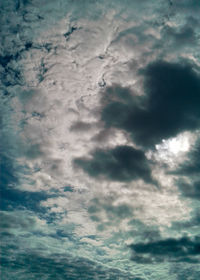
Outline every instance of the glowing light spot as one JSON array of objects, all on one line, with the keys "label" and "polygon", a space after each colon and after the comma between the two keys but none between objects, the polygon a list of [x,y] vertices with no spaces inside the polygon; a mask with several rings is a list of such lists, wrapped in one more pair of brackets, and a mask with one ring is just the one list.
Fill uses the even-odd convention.
[{"label": "glowing light spot", "polygon": [[197,137],[196,135],[189,132],[185,132],[180,134],[176,137],[168,139],[163,139],[161,143],[156,145],[155,148],[156,148],[156,152],[150,151],[146,154],[147,158],[154,158],[154,160],[158,161],[165,162],[172,166],[178,164],[178,162],[183,160],[183,158],[187,152],[191,149],[191,147],[195,142]]},{"label": "glowing light spot", "polygon": [[189,150],[190,146],[190,140],[192,139],[189,139],[188,135],[185,135],[181,134],[175,138],[173,138],[166,140],[163,139],[162,142],[162,144],[156,145],[156,149],[159,151],[165,151],[172,154],[176,155],[179,153],[186,152]]}]

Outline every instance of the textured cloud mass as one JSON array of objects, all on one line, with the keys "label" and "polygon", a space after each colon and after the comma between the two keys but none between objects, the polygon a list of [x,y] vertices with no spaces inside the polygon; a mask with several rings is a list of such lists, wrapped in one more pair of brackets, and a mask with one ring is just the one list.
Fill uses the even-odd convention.
[{"label": "textured cloud mass", "polygon": [[6,280],[37,279],[99,279],[170,280],[199,279],[200,229],[199,201],[200,197],[199,163],[200,119],[200,70],[199,47],[200,22],[199,18],[200,4],[198,0],[144,0],[106,1],[84,0],[1,0],[0,5],[1,26],[0,43],[0,228],[1,247],[0,254],[1,278]]},{"label": "textured cloud mass", "polygon": [[143,152],[135,149],[129,146],[118,146],[111,150],[106,151],[100,150],[95,151],[93,155],[93,159],[89,160],[82,158],[74,160],[76,164],[81,166],[87,172],[93,177],[98,177],[101,175],[106,177],[113,181],[129,181],[141,178],[148,182],[153,182],[150,172],[150,168],[148,165],[147,160]]},{"label": "textured cloud mass", "polygon": [[163,61],[157,61],[159,62],[154,62],[141,71],[144,76],[144,84],[145,96],[136,97],[128,91],[128,89],[119,88],[110,89],[107,94],[113,93],[113,99],[103,109],[102,118],[108,126],[114,126],[126,130],[131,133],[132,138],[140,145],[147,146],[153,146],[161,142],[161,140],[176,136],[179,132],[193,130],[199,128],[200,84],[200,78],[192,69],[191,65],[181,65],[181,63],[171,63]]},{"label": "textured cloud mass", "polygon": [[133,260],[146,263],[150,262],[162,262],[165,260],[177,262],[192,262],[197,263],[199,262],[200,248],[200,244],[198,236],[194,241],[186,237],[183,237],[178,240],[171,238],[154,242],[150,242],[145,244],[141,243],[135,244],[130,246],[131,248],[136,254],[133,258]]}]

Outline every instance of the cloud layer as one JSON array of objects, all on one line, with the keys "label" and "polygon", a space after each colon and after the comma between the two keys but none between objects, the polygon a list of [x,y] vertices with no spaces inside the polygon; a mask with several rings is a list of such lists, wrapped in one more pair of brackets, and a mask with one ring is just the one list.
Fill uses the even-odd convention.
[{"label": "cloud layer", "polygon": [[0,1],[1,28],[0,53],[0,203],[1,270],[2,279],[109,279],[160,280],[199,279],[199,174],[200,77],[199,44],[199,2],[194,0],[123,1],[19,0]]}]

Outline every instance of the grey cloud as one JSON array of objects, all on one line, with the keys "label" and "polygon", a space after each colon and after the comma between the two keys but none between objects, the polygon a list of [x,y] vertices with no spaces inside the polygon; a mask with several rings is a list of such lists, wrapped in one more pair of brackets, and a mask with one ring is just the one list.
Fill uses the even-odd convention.
[{"label": "grey cloud", "polygon": [[145,96],[137,97],[127,88],[123,88],[119,86],[108,88],[102,100],[103,107],[102,112],[102,119],[107,127],[116,127],[124,130],[130,133],[133,139],[137,144],[147,148],[151,147],[165,139],[176,136],[177,134],[187,130],[193,131],[200,126],[200,113],[199,109],[200,103],[200,76],[193,70],[192,65],[185,63],[171,63],[163,61],[157,61],[146,66],[147,67],[139,72],[144,78],[144,86]]},{"label": "grey cloud", "polygon": [[185,9],[188,10],[193,11],[200,10],[199,2],[196,0],[189,0],[191,1],[185,0],[180,1],[178,0],[171,0],[171,2],[173,6],[174,9],[179,9],[184,11]]},{"label": "grey cloud", "polygon": [[2,211],[0,213],[1,218],[0,221],[0,227],[1,231],[11,231],[11,233],[13,229],[25,229],[23,230],[31,229],[36,225],[36,221],[35,220],[31,215],[29,216],[25,216],[23,211],[22,211],[20,216],[20,212]]},{"label": "grey cloud", "polygon": [[[9,158],[0,153],[0,159],[1,157],[0,166],[0,186],[1,184],[0,193],[0,210],[4,211],[6,212],[2,212],[3,218],[5,218],[7,214],[8,218],[5,219],[8,223],[9,218],[10,217],[17,222],[19,218],[17,214],[12,210],[18,210],[22,217],[23,211],[28,211],[36,213],[41,217],[45,219],[50,222],[57,217],[51,217],[49,213],[47,208],[43,207],[40,203],[48,199],[49,198],[58,196],[60,195],[53,192],[37,192],[21,190],[17,188],[20,184],[19,174],[23,173],[24,169],[20,166],[16,166],[16,164]],[[17,223],[20,224],[20,222]]]},{"label": "grey cloud", "polygon": [[[133,216],[133,210],[131,206],[124,203],[118,205],[114,205],[113,202],[116,200],[111,196],[110,198],[106,198],[102,199],[96,198],[91,201],[91,205],[89,206],[88,211],[91,216],[93,220],[100,221],[99,214],[101,211],[105,211],[106,214],[108,219],[113,221],[118,220],[129,218]],[[96,218],[96,219],[94,218],[95,216]]]},{"label": "grey cloud", "polygon": [[191,26],[186,24],[187,25],[183,26],[180,30],[176,30],[176,29],[169,26],[165,26],[163,29],[164,35],[163,40],[168,44],[170,39],[172,39],[174,44],[174,47],[177,48],[178,46],[189,45],[193,47],[194,47],[194,44],[197,43],[197,38],[194,29],[195,28]]},{"label": "grey cloud", "polygon": [[188,156],[186,160],[182,163],[181,163],[177,169],[170,172],[170,174],[174,174],[179,177],[177,178],[175,182],[179,189],[182,196],[188,198],[198,200],[200,199],[200,183],[199,179],[200,169],[200,164],[199,160],[200,152],[200,147],[199,140],[198,138],[196,145],[191,150],[188,154]]},{"label": "grey cloud", "polygon": [[159,231],[157,226],[149,225],[144,224],[144,223],[137,219],[133,218],[128,223],[128,224],[131,229],[130,231],[131,235],[140,240],[143,242],[152,242],[161,239],[160,231]]},{"label": "grey cloud", "polygon": [[177,263],[172,265],[170,270],[170,274],[173,278],[174,273],[176,275],[176,279],[179,280],[186,280],[190,279],[193,280],[197,280],[199,279],[200,271],[197,264],[188,264],[184,263],[184,267],[182,263]]},{"label": "grey cloud", "polygon": [[89,131],[87,130],[91,129],[92,124],[90,123],[79,121],[75,123],[71,126],[70,130],[71,128],[71,131]]},{"label": "grey cloud", "polygon": [[200,171],[200,160],[199,162],[200,154],[200,145],[199,140],[200,142],[199,138],[194,148],[189,152],[187,160],[186,160],[181,164],[180,165],[178,169],[172,172],[171,173],[179,175],[188,176],[192,179],[192,178],[199,177]]},{"label": "grey cloud", "polygon": [[191,183],[190,184],[185,182],[184,180],[178,180],[177,184],[179,188],[179,189],[183,196],[188,198],[200,200],[200,182],[199,180],[195,181],[194,181]]},{"label": "grey cloud", "polygon": [[189,231],[189,232],[193,230],[198,229],[200,222],[200,215],[198,207],[196,210],[193,210],[193,214],[191,218],[189,220],[185,221],[177,221],[172,223],[171,229],[174,230],[179,231],[184,229],[185,230]]},{"label": "grey cloud", "polygon": [[151,170],[147,159],[142,151],[129,146],[116,146],[118,147],[108,150],[95,150],[92,154],[93,159],[81,158],[75,158],[74,162],[76,166],[80,167],[92,177],[102,177],[114,181],[121,181],[128,182],[133,180],[142,179],[148,183],[155,183],[152,178],[151,174]]},{"label": "grey cloud", "polygon": [[132,260],[139,263],[152,263],[168,261],[171,262],[181,262],[196,263],[200,262],[200,238],[198,237],[191,238],[187,237],[183,237],[178,239],[172,238],[165,239],[152,242],[143,243],[143,242],[130,245],[133,254],[132,256]]},{"label": "grey cloud", "polygon": [[[155,42],[155,38],[151,35],[148,35],[144,32],[147,27],[146,23],[144,23],[144,25],[137,26],[129,28],[120,32],[117,37],[112,43],[121,43],[119,42],[126,38],[125,42],[122,42],[130,46],[132,46],[136,50],[140,48],[144,48],[145,51],[144,45],[145,46],[149,45],[150,42],[154,40]],[[141,2],[140,3],[141,5]],[[130,35],[132,36],[129,36]],[[144,54],[145,56],[145,53]]]},{"label": "grey cloud", "polygon": [[115,133],[116,133],[115,129],[111,128],[104,128],[100,130],[101,131],[97,133],[92,139],[94,141],[100,143],[105,143],[113,138],[113,135],[115,138]]},{"label": "grey cloud", "polygon": [[31,159],[36,159],[34,158],[42,157],[44,153],[42,152],[41,147],[39,144],[33,144],[32,146],[31,144],[25,152],[26,156]]}]

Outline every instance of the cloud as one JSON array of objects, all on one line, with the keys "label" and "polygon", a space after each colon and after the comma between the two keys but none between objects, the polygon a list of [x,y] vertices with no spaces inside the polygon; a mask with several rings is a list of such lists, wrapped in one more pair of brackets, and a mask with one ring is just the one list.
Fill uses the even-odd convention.
[{"label": "cloud", "polygon": [[109,230],[109,229],[113,230],[113,226],[116,226],[116,229],[120,230],[122,227],[125,231],[125,224],[122,224],[124,220],[128,221],[129,220],[133,217],[133,208],[131,204],[130,206],[130,203],[123,202],[119,203],[114,195],[113,196],[111,195],[110,197],[102,198],[101,199],[98,197],[91,200],[88,208],[88,212],[90,216],[90,219],[95,222],[99,231]]},{"label": "cloud", "polygon": [[[172,109],[173,97],[169,94],[160,101],[160,74],[164,77],[171,73],[173,86],[177,89],[175,72],[176,67],[185,79],[179,79],[177,84],[189,83],[186,68],[191,70],[193,81],[197,75],[190,64],[165,62],[181,56],[198,62],[198,50],[195,49],[198,42],[198,20],[188,23],[187,18],[187,11],[200,11],[185,1],[174,1],[170,10],[168,1],[114,1],[97,4],[96,0],[80,1],[43,1],[49,5],[42,5],[40,0],[7,0],[0,3],[2,18],[2,39],[0,43],[0,74],[3,87],[1,115],[4,115],[1,124],[2,131],[1,144],[4,157],[0,167],[2,222],[4,241],[3,247],[8,249],[7,253],[2,251],[3,278],[8,279],[118,279],[135,279],[149,278],[168,279],[168,264],[148,266],[133,265],[129,259],[129,252],[123,243],[137,242],[154,242],[162,240],[157,228],[170,226],[172,221],[187,219],[191,212],[186,200],[179,196],[168,175],[164,176],[165,168],[160,166],[159,160],[155,160],[153,165],[146,158],[144,152],[172,133],[177,134],[177,128],[184,131],[189,118],[195,129],[199,116],[196,109],[187,109],[190,103],[192,108],[197,100],[190,99],[181,112],[179,121],[174,124],[167,122],[162,130],[164,112],[162,102]],[[72,167],[73,158],[80,160],[78,166],[87,173],[77,172]],[[162,182],[161,189],[155,189],[153,185],[152,173]],[[144,222],[145,226],[129,225],[134,218]],[[96,231],[96,226],[106,226],[104,231]],[[198,194],[196,186],[194,192],[189,194],[182,188],[185,195]],[[140,96],[142,84],[144,80],[144,96]],[[81,259],[81,256],[89,256],[93,261]],[[99,105],[102,90],[106,93]],[[98,266],[101,262],[106,263],[106,267]],[[197,231],[199,219],[194,222]],[[168,92],[170,87],[167,79],[166,87]],[[143,68],[143,72],[137,73],[138,68]],[[113,81],[117,81],[121,85],[113,85]],[[130,270],[139,273],[130,275]],[[152,100],[156,100],[156,105],[152,106]],[[182,224],[182,231],[188,226]],[[165,276],[161,275],[164,266]],[[176,97],[175,90],[171,94]],[[72,256],[65,252],[71,252]]]},{"label": "cloud", "polygon": [[1,184],[0,193],[0,210],[7,211],[19,210],[24,211],[31,211],[50,222],[52,221],[52,217],[54,219],[57,217],[53,217],[51,213],[49,213],[47,208],[41,205],[41,202],[43,202],[50,198],[59,196],[60,195],[53,192],[38,191],[34,191],[32,188],[31,191],[19,189],[20,183],[19,174],[24,172],[24,169],[20,166],[15,167],[13,162],[7,157],[0,154],[1,159],[0,164],[0,186]]},{"label": "cloud", "polygon": [[184,263],[184,267],[182,263],[175,263],[177,264],[173,264],[170,270],[170,272],[169,274],[173,277],[174,273],[176,275],[176,279],[179,280],[185,280],[190,279],[195,280],[199,279],[199,275],[200,271],[197,264],[190,264]]},{"label": "cloud", "polygon": [[73,131],[77,131],[81,132],[88,131],[91,127],[92,125],[89,123],[84,122],[80,121],[79,121],[75,123],[71,126],[71,130]]},{"label": "cloud", "polygon": [[189,152],[187,160],[186,160],[181,164],[180,165],[178,169],[172,172],[174,174],[191,177],[189,178],[193,179],[192,178],[197,176],[198,178],[200,171],[200,163],[199,159],[200,155],[200,144],[198,139],[196,144],[190,152]]},{"label": "cloud", "polygon": [[139,72],[144,78],[144,88],[145,96],[134,96],[134,92],[127,88],[123,88],[119,86],[115,86],[107,89],[103,98],[102,119],[107,127],[116,127],[129,132],[133,139],[137,144],[147,148],[151,147],[165,139],[176,136],[177,134],[187,130],[192,131],[198,128],[200,124],[200,113],[199,109],[200,101],[200,77],[192,68],[192,66],[186,63],[174,63],[163,61],[155,61]]},{"label": "cloud", "polygon": [[35,227],[36,223],[36,220],[34,216],[30,215],[26,215],[24,211],[19,212],[17,211],[14,212],[10,211],[1,211],[0,214],[1,218],[0,221],[0,225],[1,231],[8,231],[12,232],[13,229],[14,231],[18,229],[25,230],[31,230]]},{"label": "cloud", "polygon": [[200,148],[199,139],[198,139],[196,144],[190,151],[185,161],[180,164],[176,170],[173,170],[168,173],[178,176],[176,180],[175,181],[180,191],[183,196],[188,198],[200,200],[200,183],[199,179],[200,169],[200,164],[199,160],[200,152]]},{"label": "cloud", "polygon": [[171,228],[174,232],[178,231],[179,232],[185,232],[192,233],[194,235],[199,235],[199,231],[200,217],[199,209],[197,208],[198,209],[194,209],[190,219],[185,221],[179,221],[173,222]]},{"label": "cloud", "polygon": [[37,278],[42,279],[74,280],[81,279],[85,280],[114,279],[142,280],[145,278],[138,276],[139,273],[134,273],[134,274],[115,268],[111,268],[106,265],[101,264],[93,261],[88,258],[85,258],[77,256],[73,256],[68,253],[64,255],[60,254],[51,255],[47,256],[41,255],[35,250],[29,250],[28,253],[19,253],[11,258],[5,254],[1,259],[1,275],[6,279],[28,279],[32,280]]},{"label": "cloud", "polygon": [[14,187],[6,187],[6,186],[2,184],[0,191],[0,209],[6,211],[10,211],[15,209],[32,211],[37,214],[48,220],[51,220],[51,217],[49,216],[48,209],[42,206],[41,202],[45,201],[49,198],[54,197],[56,197],[56,194],[51,194],[44,192],[25,191],[23,190],[17,189]]},{"label": "cloud", "polygon": [[[197,43],[197,38],[192,24],[194,24],[198,22],[194,19],[190,19],[190,22],[184,26],[181,27],[180,30],[177,30],[177,29],[170,26],[164,26],[163,30],[163,41],[167,43],[165,44],[173,43],[171,44],[175,47],[176,45],[176,48],[186,46],[192,46]],[[168,38],[168,42],[167,40]]]},{"label": "cloud", "polygon": [[16,170],[11,159],[7,156],[4,156],[1,152],[0,155],[1,159],[0,164],[0,171],[1,169],[0,175],[0,179],[1,185],[6,187],[17,184],[18,182],[17,172]]},{"label": "cloud", "polygon": [[198,4],[199,4],[196,0],[192,0],[190,1],[184,0],[180,2],[181,1],[176,0],[172,0],[171,2],[175,7],[173,8],[183,9],[183,10],[187,9],[188,11],[188,9],[192,11],[198,11],[200,8]]},{"label": "cloud", "polygon": [[184,180],[178,180],[177,184],[183,196],[188,198],[200,200],[200,181],[194,181],[191,183],[190,184],[185,182]]},{"label": "cloud", "polygon": [[130,245],[133,254],[132,256],[132,260],[139,263],[152,263],[168,261],[171,262],[183,262],[194,263],[200,261],[199,257],[200,253],[200,238],[198,237],[191,238],[187,237],[183,237],[178,239],[172,238],[165,239],[151,242],[143,243],[143,242]]},{"label": "cloud", "polygon": [[107,150],[95,150],[92,154],[93,159],[81,158],[76,158],[74,161],[75,165],[80,167],[92,177],[102,177],[113,181],[117,181],[128,182],[134,180],[140,179],[142,178],[145,182],[150,183],[154,183],[151,174],[151,170],[147,159],[142,151],[129,146],[118,146],[113,149]]}]

